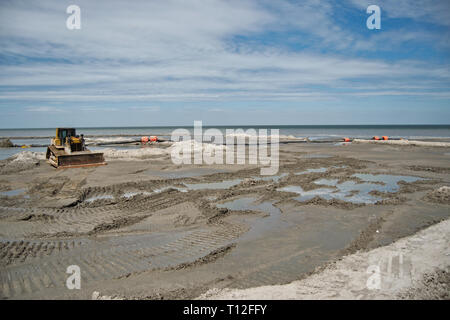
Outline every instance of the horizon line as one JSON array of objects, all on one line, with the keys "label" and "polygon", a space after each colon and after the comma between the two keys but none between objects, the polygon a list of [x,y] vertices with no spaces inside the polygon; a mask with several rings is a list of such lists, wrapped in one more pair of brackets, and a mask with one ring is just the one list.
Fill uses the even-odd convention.
[{"label": "horizon line", "polygon": [[[206,124],[208,125],[203,124],[202,127],[259,127],[263,126],[268,127],[290,127],[294,126],[303,127],[321,127],[325,126],[334,127],[355,127],[364,126],[368,127],[387,126],[397,127],[416,126],[439,126],[443,127],[450,126],[450,124],[315,124],[311,125],[301,124],[264,124],[242,125],[244,124],[236,125],[228,125]],[[190,125],[160,125],[138,126],[69,126],[65,125],[63,126],[59,126],[60,128],[65,127],[85,129],[99,129],[122,128],[172,128],[177,127],[184,128],[189,127],[187,128],[194,127],[193,123]],[[59,127],[14,127],[9,128],[0,128],[0,130],[33,130],[54,129]]]}]

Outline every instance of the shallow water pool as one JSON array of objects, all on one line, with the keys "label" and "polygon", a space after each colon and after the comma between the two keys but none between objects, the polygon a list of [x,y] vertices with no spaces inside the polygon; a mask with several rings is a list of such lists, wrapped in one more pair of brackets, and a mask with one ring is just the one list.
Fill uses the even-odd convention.
[{"label": "shallow water pool", "polygon": [[300,201],[307,201],[317,196],[318,196],[326,200],[336,199],[357,204],[372,204],[384,199],[382,197],[369,194],[373,191],[388,193],[397,192],[400,188],[398,182],[403,181],[409,183],[421,180],[425,180],[424,178],[408,176],[381,175],[363,174],[353,174],[352,176],[360,179],[365,182],[360,183],[355,181],[345,181],[341,183],[338,183],[339,179],[319,179],[314,182],[315,184],[332,188],[320,188],[307,191],[303,190],[301,186],[288,186],[277,190],[279,191],[292,192],[301,195],[293,199]]},{"label": "shallow water pool", "polygon": [[259,203],[255,197],[244,197],[232,201],[226,202],[222,204],[218,204],[217,207],[222,208],[226,208],[230,210],[241,211],[250,210],[255,211],[259,211],[264,212],[269,214],[269,216],[263,218],[257,219],[251,222],[250,230],[240,238],[245,239],[255,238],[263,236],[264,232],[270,231],[272,229],[288,225],[287,222],[281,220],[281,210],[274,206],[272,202],[268,201],[263,202]]},{"label": "shallow water pool", "polygon": [[95,201],[98,200],[110,199],[114,199],[114,196],[112,195],[100,195],[96,196],[90,197],[84,200],[87,202],[91,202],[90,203]]},{"label": "shallow water pool", "polygon": [[132,191],[134,192],[127,192],[123,193],[122,197],[129,198],[131,198],[137,195],[150,195],[151,193],[144,191],[134,191],[136,192]]},{"label": "shallow water pool", "polygon": [[295,173],[295,175],[300,175],[312,173],[322,173],[327,171],[328,169],[324,167],[320,167],[322,168],[307,169],[307,170]]},{"label": "shallow water pool", "polygon": [[10,197],[21,195],[22,195],[27,191],[24,189],[15,189],[13,190],[0,192],[0,195]]}]

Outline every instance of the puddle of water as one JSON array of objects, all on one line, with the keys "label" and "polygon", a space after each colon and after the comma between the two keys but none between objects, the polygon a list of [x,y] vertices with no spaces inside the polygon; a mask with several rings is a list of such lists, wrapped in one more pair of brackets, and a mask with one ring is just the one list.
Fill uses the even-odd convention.
[{"label": "puddle of water", "polygon": [[381,182],[389,186],[394,190],[398,190],[399,186],[398,187],[398,182],[403,181],[407,183],[410,183],[415,182],[421,180],[426,180],[426,179],[418,177],[409,176],[405,176],[399,175],[400,176],[381,174],[377,175],[369,174],[353,174],[352,177],[356,177],[364,181],[369,182]]},{"label": "puddle of water", "polygon": [[307,201],[317,196],[321,197],[327,200],[334,198],[330,195],[337,190],[335,189],[325,188],[321,188],[308,191],[304,191],[300,186],[288,186],[283,188],[278,189],[278,191],[292,192],[300,195],[300,196],[293,199],[297,200],[303,202],[303,201]]},{"label": "puddle of water", "polygon": [[256,220],[252,222],[250,230],[245,234],[240,239],[244,239],[257,238],[263,236],[263,233],[272,229],[276,227],[283,226],[287,225],[287,223],[281,220],[281,211],[277,207],[273,206],[272,202],[268,201],[260,203],[256,203],[257,199],[254,197],[245,197],[230,201],[222,204],[218,204],[217,207],[222,208],[226,208],[230,210],[242,211],[247,210],[260,211],[265,212],[269,214],[269,216],[262,218]]},{"label": "puddle of water", "polygon": [[280,179],[281,179],[289,175],[288,173],[282,173],[282,174],[274,176],[268,176],[262,177],[256,176],[251,178],[258,181],[272,181],[278,183]]},{"label": "puddle of water", "polygon": [[312,169],[308,169],[304,171],[295,173],[295,175],[300,175],[312,173],[322,173],[327,171],[328,169],[324,167],[320,167],[322,168]]},{"label": "puddle of water", "polygon": [[295,173],[295,175],[300,175],[312,173],[322,173],[326,172],[330,169],[339,168],[345,168],[348,166],[343,165],[341,166],[331,166],[330,168],[326,168],[324,167],[318,168],[308,169],[304,171]]},{"label": "puddle of water", "polygon": [[147,174],[168,179],[187,178],[213,174],[227,172],[227,170],[208,168],[193,168],[193,169],[169,171],[147,170],[144,172]]},{"label": "puddle of water", "polygon": [[190,190],[211,189],[227,189],[233,186],[237,185],[242,182],[242,179],[235,179],[233,180],[228,180],[220,182],[208,183],[204,183],[192,184],[184,183],[185,186]]},{"label": "puddle of water", "polygon": [[358,183],[354,181],[346,181],[342,183],[338,184],[336,179],[323,179],[313,182],[320,185],[332,186],[336,186],[337,190],[335,190],[330,194],[326,196],[321,196],[328,200],[332,198],[354,203],[361,203],[370,204],[375,203],[380,200],[382,200],[382,198],[368,194],[372,191],[389,192],[390,188],[386,188],[386,186],[378,184],[368,183]]},{"label": "puddle of water", "polygon": [[123,193],[122,197],[129,198],[131,198],[137,195],[150,195],[151,193],[143,191],[140,191],[136,192],[127,192]]},{"label": "puddle of water", "polygon": [[111,195],[97,195],[99,196],[94,196],[84,200],[87,202],[93,202],[97,200],[106,199],[111,199],[115,198]]},{"label": "puddle of water", "polygon": [[185,188],[178,187],[172,186],[169,186],[165,187],[153,190],[152,194],[153,193],[160,193],[170,189],[175,189],[181,192],[187,192],[189,191]]},{"label": "puddle of water", "polygon": [[[356,177],[364,181],[363,183],[358,183],[355,181],[346,181],[342,183],[338,183],[338,179],[321,179],[314,181],[315,184],[323,186],[334,187],[333,189],[329,188],[321,188],[308,191],[304,191],[300,186],[290,186],[278,189],[281,191],[293,192],[299,194],[299,197],[293,198],[299,201],[306,201],[318,196],[326,200],[337,199],[353,203],[359,203],[372,204],[383,199],[380,197],[369,194],[371,191],[388,192],[388,193],[397,192],[401,186],[397,185],[400,180],[409,183],[425,179],[416,177],[406,176],[381,175],[363,174],[355,174],[351,177]],[[381,184],[377,183],[372,182],[381,182]]]},{"label": "puddle of water", "polygon": [[319,179],[313,182],[316,184],[330,186],[337,186],[337,184],[339,180],[337,179]]},{"label": "puddle of water", "polygon": [[[8,191],[0,192],[0,195],[10,197],[21,195],[22,195],[27,191],[24,189],[17,189]],[[24,197],[29,198],[29,196],[28,195],[24,195]]]}]

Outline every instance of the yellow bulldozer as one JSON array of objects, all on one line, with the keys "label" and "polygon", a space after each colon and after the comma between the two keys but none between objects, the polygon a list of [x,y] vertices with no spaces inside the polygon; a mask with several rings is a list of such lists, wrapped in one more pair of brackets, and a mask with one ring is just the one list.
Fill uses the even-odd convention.
[{"label": "yellow bulldozer", "polygon": [[57,168],[68,168],[107,165],[104,159],[103,153],[99,152],[92,152],[86,148],[85,143],[84,135],[78,136],[74,128],[57,128],[55,138],[51,140],[51,145],[47,147],[46,157],[47,161],[53,166]]}]

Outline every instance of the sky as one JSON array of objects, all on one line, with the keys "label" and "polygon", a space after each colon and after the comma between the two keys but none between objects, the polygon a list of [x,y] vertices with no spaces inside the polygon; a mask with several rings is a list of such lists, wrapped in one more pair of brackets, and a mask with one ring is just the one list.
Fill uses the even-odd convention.
[{"label": "sky", "polygon": [[[205,125],[306,125],[329,124],[450,124],[450,0],[342,0],[338,1],[314,0],[295,1],[285,0],[229,0],[99,1],[69,0],[42,1],[1,0],[0,8],[0,128],[46,128],[66,126],[83,127],[192,125],[194,120],[202,120]],[[80,7],[81,28],[72,30],[66,28],[67,7],[74,4]],[[367,29],[368,5],[378,5],[381,10],[381,29]]]}]

